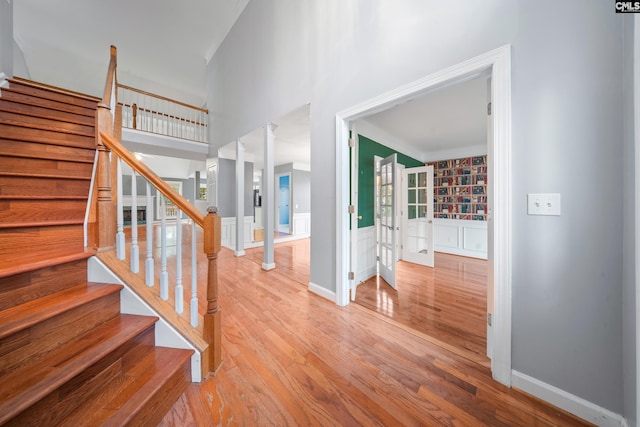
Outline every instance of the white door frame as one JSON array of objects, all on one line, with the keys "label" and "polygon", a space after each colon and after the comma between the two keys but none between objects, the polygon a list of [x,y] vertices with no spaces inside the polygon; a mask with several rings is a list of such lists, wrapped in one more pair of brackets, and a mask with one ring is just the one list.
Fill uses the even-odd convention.
[{"label": "white door frame", "polygon": [[423,78],[378,96],[340,112],[336,116],[336,251],[335,255],[336,271],[336,304],[343,306],[349,304],[349,283],[348,279],[349,257],[349,215],[348,211],[349,193],[349,163],[348,150],[349,122],[386,110],[400,103],[413,99],[430,91],[476,77],[489,70],[492,78],[492,108],[494,128],[493,145],[490,140],[488,155],[494,159],[494,177],[489,177],[495,193],[493,211],[488,211],[489,218],[494,221],[494,277],[493,356],[491,363],[493,378],[509,387],[511,383],[511,296],[512,292],[511,273],[511,143],[511,45],[506,45],[429,75]]},{"label": "white door frame", "polygon": [[289,215],[288,234],[292,234],[292,172],[283,172],[275,175],[275,205],[276,210],[275,221],[275,227],[276,231],[280,232],[279,213],[279,204],[280,200],[279,191],[279,187],[280,177],[285,176],[289,176]]}]

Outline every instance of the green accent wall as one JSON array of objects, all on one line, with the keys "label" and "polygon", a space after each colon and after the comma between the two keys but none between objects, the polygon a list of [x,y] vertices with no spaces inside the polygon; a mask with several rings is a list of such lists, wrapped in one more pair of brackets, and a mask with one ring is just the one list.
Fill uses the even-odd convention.
[{"label": "green accent wall", "polygon": [[384,158],[396,153],[398,163],[405,165],[405,167],[417,167],[424,166],[424,163],[394,150],[359,134],[358,147],[358,210],[357,215],[363,216],[358,222],[358,228],[370,227],[374,225],[375,182],[374,175],[374,157],[377,156]]}]

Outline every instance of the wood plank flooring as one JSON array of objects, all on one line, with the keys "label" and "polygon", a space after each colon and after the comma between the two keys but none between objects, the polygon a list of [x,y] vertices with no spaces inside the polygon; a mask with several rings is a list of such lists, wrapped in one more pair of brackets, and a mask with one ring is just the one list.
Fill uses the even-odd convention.
[{"label": "wood plank flooring", "polygon": [[379,277],[373,277],[358,286],[355,302],[382,315],[445,343],[461,355],[488,367],[490,362],[486,355],[486,340],[487,282],[488,261],[436,252],[435,257],[435,269],[403,261],[396,263],[396,290]]},{"label": "wood plank flooring", "polygon": [[589,425],[568,414],[514,389],[507,388],[492,380],[489,369],[436,344],[427,337],[395,321],[387,321],[379,314],[356,304],[340,307],[308,291],[308,240],[276,245],[276,269],[266,272],[261,269],[262,248],[250,249],[245,257],[235,258],[230,250],[223,249],[219,256],[220,304],[222,309],[223,363],[217,375],[199,384],[192,384],[162,421],[161,426],[271,425],[276,426],[395,426],[399,425],[496,426],[570,426]]}]

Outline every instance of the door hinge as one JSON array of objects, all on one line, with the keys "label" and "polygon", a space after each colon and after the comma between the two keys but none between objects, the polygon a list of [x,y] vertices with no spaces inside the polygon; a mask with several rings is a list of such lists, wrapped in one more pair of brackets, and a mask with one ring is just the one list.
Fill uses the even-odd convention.
[{"label": "door hinge", "polygon": [[380,256],[376,256],[376,261],[380,261]]},{"label": "door hinge", "polygon": [[492,326],[492,313],[487,313],[487,322],[488,326]]},{"label": "door hinge", "polygon": [[355,275],[354,272],[349,272],[348,276],[348,280],[353,280],[355,279]]},{"label": "door hinge", "polygon": [[356,143],[356,142],[355,138],[351,137],[348,140],[348,146],[351,148],[355,147]]},{"label": "door hinge", "polygon": [[491,115],[492,113],[492,104],[490,101],[487,105],[487,115]]},{"label": "door hinge", "polygon": [[355,206],[353,205],[349,205],[348,208],[348,213],[350,214],[354,214],[355,212]]}]

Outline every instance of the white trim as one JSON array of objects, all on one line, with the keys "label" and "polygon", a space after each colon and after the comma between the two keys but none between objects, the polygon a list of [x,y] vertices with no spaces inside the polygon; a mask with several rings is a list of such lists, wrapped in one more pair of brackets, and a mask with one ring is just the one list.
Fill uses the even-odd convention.
[{"label": "white trim", "polygon": [[275,263],[262,263],[262,269],[267,271],[275,269],[276,265]]},{"label": "white trim", "polygon": [[626,427],[627,423],[622,416],[563,390],[522,373],[514,370],[512,373],[512,383],[513,387],[539,398],[583,419],[601,427]]},{"label": "white trim", "polygon": [[0,72],[0,88],[7,88],[9,87],[9,83],[7,79],[7,75],[3,72]]},{"label": "white trim", "polygon": [[493,83],[492,87],[494,134],[491,154],[496,166],[492,184],[495,190],[494,213],[494,224],[495,308],[493,327],[494,356],[492,360],[493,378],[509,387],[511,379],[511,194],[511,45],[506,45],[435,73],[340,112],[336,116],[336,246],[335,261],[336,303],[340,305],[348,304],[347,256],[349,248],[348,217],[348,131],[350,122],[387,109],[400,102],[410,100],[433,90],[478,76],[490,69]]},{"label": "white trim", "polygon": [[466,157],[470,157],[483,155],[487,155],[487,143],[480,145],[468,146],[430,152],[425,154],[423,161],[426,162],[431,162],[441,160],[446,160]]},{"label": "white trim", "polygon": [[244,250],[240,250],[242,251],[234,251],[234,256],[239,257],[245,256],[245,254],[246,254]]},{"label": "white trim", "polygon": [[308,291],[309,291],[319,296],[329,300],[332,301],[336,301],[336,293],[331,291],[312,282],[309,282],[308,287]]},{"label": "white trim", "polygon": [[640,78],[637,77],[640,70],[640,16],[635,14],[634,21],[634,39],[633,72],[634,80],[633,84],[634,90],[634,144],[635,192],[635,258],[635,312],[636,317],[635,321],[636,341],[636,385],[635,389],[636,399],[636,422],[640,422],[640,267],[640,225],[640,121]]}]

